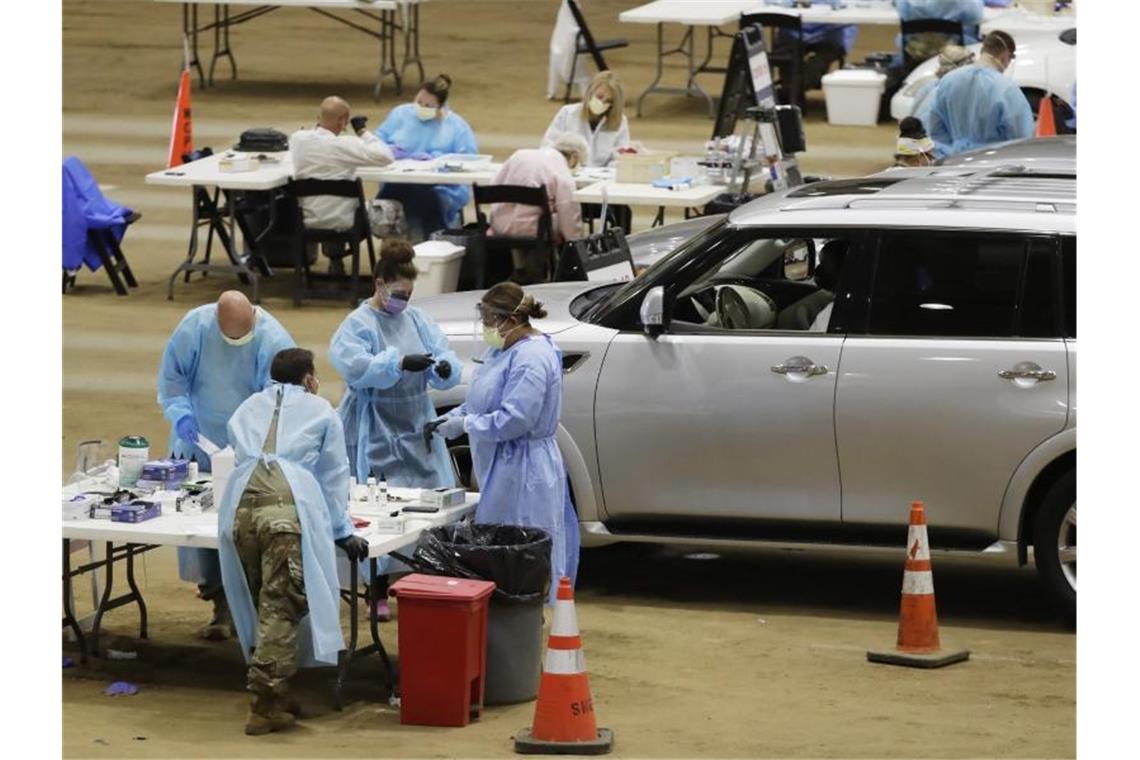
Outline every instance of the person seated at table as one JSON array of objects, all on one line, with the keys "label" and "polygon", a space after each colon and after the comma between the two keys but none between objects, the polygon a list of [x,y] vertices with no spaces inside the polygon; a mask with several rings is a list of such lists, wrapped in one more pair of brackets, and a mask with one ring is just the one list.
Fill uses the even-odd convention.
[{"label": "person seated at table", "polygon": [[317,395],[319,384],[311,351],[292,347],[274,355],[271,371],[272,384],[240,404],[228,424],[229,438],[235,450],[235,469],[220,500],[218,518],[223,584],[247,666],[247,689],[253,693],[244,733],[257,736],[293,726],[301,707],[288,696],[288,681],[300,665],[336,665],[344,643],[339,620],[339,585],[333,543],[342,548],[353,562],[368,555],[368,541],[355,535],[347,511],[349,467],[341,421],[330,403]]},{"label": "person seated at table", "polygon": [[[363,166],[383,166],[393,162],[392,152],[379,138],[365,129],[366,117],[352,117],[349,104],[341,97],[331,96],[321,101],[316,126],[299,130],[288,139],[295,179],[318,179],[327,180],[354,179],[356,168]],[[358,203],[355,199],[329,196],[315,196],[300,199],[305,228],[344,231],[353,227]],[[330,273],[344,274],[343,258],[349,252],[345,246],[325,243],[322,247],[330,262]],[[350,124],[354,133],[346,132]]]},{"label": "person seated at table", "polygon": [[[803,91],[822,88],[822,78],[829,70],[833,63],[844,60],[853,47],[858,34],[858,26],[821,23],[803,23],[802,28],[803,61],[802,66]],[[790,45],[797,33],[781,29],[776,40],[777,50],[784,45]],[[781,95],[781,102],[795,103],[790,92]]]},{"label": "person seated at table", "polygon": [[[271,362],[278,351],[295,346],[291,336],[276,319],[261,307],[254,307],[243,293],[232,290],[223,293],[215,304],[202,305],[187,313],[179,323],[165,347],[159,370],[157,400],[172,427],[168,449],[174,456],[197,460],[202,473],[211,471],[211,458],[197,445],[200,435],[222,448],[232,443],[227,430],[227,421],[243,401],[269,383]],[[179,576],[184,580],[198,583],[198,597],[213,604],[212,620],[197,635],[208,640],[223,640],[232,636],[230,616],[222,590],[222,580],[217,550],[182,547],[178,549]]]},{"label": "person seated at table", "polygon": [[[555,246],[580,238],[582,233],[580,204],[573,200],[576,186],[572,171],[581,164],[588,151],[588,145],[580,135],[567,132],[556,136],[549,146],[537,149],[521,149],[512,154],[500,169],[492,183],[496,185],[518,185],[544,188],[553,217],[552,229]],[[536,236],[541,210],[534,206],[503,203],[492,205],[490,217],[491,235],[530,237]],[[545,281],[551,274],[545,270],[548,263],[534,250],[512,250],[514,269],[511,279],[522,285]]]},{"label": "person seated at table", "polygon": [[[960,22],[962,24],[964,39],[963,45],[972,45],[978,41],[978,29],[983,17],[983,0],[897,0],[896,6],[901,21],[924,19],[937,19]],[[946,35],[934,32],[908,35],[906,42],[906,54],[916,60],[925,60],[938,54],[944,46],[956,40]],[[898,46],[901,54],[902,48],[902,40],[899,34]]]},{"label": "person seated at table", "polygon": [[[476,154],[478,149],[474,132],[464,119],[446,106],[453,81],[447,74],[441,74],[422,85],[412,102],[395,107],[375,133],[392,148],[396,158],[430,159],[446,154]],[[460,212],[470,199],[472,190],[466,185],[443,184],[431,186],[385,182],[380,189],[379,198],[397,200],[403,203],[411,241],[416,242],[425,239],[436,230],[457,225]]]},{"label": "person seated at table", "polygon": [[[555,115],[543,136],[540,146],[549,148],[557,136],[568,132],[581,136],[588,144],[588,153],[581,165],[588,167],[611,167],[616,165],[619,149],[628,147],[631,143],[628,120],[624,113],[625,93],[620,77],[612,70],[597,72],[589,84],[582,102],[563,106]],[[631,209],[627,206],[611,206],[612,219],[628,233],[631,227]],[[585,204],[582,208],[583,219],[597,219],[601,208],[596,204]]]}]

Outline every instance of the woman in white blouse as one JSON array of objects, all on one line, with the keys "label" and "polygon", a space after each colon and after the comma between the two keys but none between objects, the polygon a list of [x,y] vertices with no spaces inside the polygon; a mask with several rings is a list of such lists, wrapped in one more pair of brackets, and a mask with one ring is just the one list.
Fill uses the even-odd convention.
[{"label": "woman in white blouse", "polygon": [[620,79],[614,71],[600,71],[592,80],[582,102],[564,106],[556,114],[545,133],[542,142],[542,148],[551,145],[557,136],[567,132],[580,135],[586,140],[590,150],[585,166],[593,167],[612,166],[616,161],[617,149],[629,145],[630,139],[628,122],[624,112],[624,89]]}]

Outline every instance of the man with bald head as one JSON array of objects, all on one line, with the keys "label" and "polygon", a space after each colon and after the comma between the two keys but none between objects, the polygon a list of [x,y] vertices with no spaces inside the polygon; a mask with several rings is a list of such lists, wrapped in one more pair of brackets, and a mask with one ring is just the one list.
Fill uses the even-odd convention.
[{"label": "man with bald head", "polygon": [[[393,155],[386,145],[374,134],[365,129],[366,118],[360,117],[352,118],[349,104],[340,97],[330,96],[321,103],[317,123],[313,128],[297,130],[289,139],[295,179],[353,179],[359,166],[383,166],[392,162]],[[354,224],[357,200],[349,198],[315,196],[301,199],[305,228],[341,231],[350,229]],[[325,252],[334,262],[331,266],[336,271],[343,272],[342,259],[346,251],[330,250],[326,244]]]},{"label": "man with bald head", "polygon": [[[262,390],[269,382],[272,359],[280,350],[296,346],[293,339],[275,318],[259,307],[254,307],[242,292],[226,290],[215,303],[197,307],[185,315],[169,339],[162,358],[158,380],[158,402],[172,427],[169,449],[174,455],[197,460],[201,471],[210,471],[210,459],[198,445],[199,434],[223,449],[228,444],[227,422],[237,407],[251,395]],[[228,638],[233,633],[223,591],[220,566],[216,550],[179,548],[179,571],[181,579],[198,583],[200,597],[214,604],[214,613],[210,623],[198,633],[201,637],[213,640]]]}]

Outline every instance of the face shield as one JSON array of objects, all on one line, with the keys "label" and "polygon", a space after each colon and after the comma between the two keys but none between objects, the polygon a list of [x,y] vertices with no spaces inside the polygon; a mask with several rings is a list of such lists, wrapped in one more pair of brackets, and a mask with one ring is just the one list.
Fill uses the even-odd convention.
[{"label": "face shield", "polygon": [[[500,332],[500,328],[515,312],[488,304],[480,302],[475,305],[475,312],[472,325],[472,335],[475,345],[482,343],[488,349],[502,348],[505,336]],[[486,355],[486,349],[481,358],[473,358],[474,363],[484,363]]]}]

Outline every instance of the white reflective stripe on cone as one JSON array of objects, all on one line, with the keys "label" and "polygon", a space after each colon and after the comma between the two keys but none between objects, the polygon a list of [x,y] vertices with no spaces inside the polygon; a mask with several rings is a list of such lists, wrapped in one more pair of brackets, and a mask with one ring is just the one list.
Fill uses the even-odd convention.
[{"label": "white reflective stripe on cone", "polygon": [[934,594],[933,575],[931,571],[905,571],[903,580],[902,593],[906,594],[923,595]]},{"label": "white reflective stripe on cone", "polygon": [[[926,525],[911,525],[908,530],[907,550],[909,559],[926,560],[930,559],[930,553]],[[917,550],[915,547],[917,542]]]},{"label": "white reflective stripe on cone", "polygon": [[581,649],[571,650],[565,650],[547,649],[544,664],[544,673],[558,675],[574,675],[587,672],[583,653]]},{"label": "white reflective stripe on cone", "polygon": [[554,607],[552,625],[550,633],[556,636],[575,636],[579,635],[573,600],[556,600]]}]

